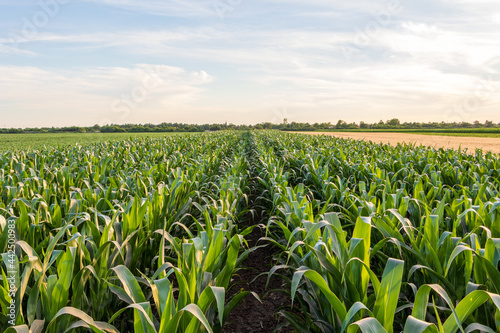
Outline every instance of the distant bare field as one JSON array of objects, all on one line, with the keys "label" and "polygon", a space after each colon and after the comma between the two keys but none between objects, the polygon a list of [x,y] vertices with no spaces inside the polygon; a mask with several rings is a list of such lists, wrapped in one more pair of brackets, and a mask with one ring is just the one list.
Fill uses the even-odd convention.
[{"label": "distant bare field", "polygon": [[450,136],[424,135],[401,133],[384,133],[376,132],[372,133],[366,132],[300,132],[298,133],[313,135],[326,135],[344,138],[350,138],[358,140],[366,140],[378,143],[387,143],[393,145],[400,143],[413,143],[419,145],[429,146],[437,148],[448,148],[459,149],[460,147],[463,149],[467,148],[469,151],[473,151],[478,148],[496,153],[500,153],[500,138],[476,137],[456,137]]}]

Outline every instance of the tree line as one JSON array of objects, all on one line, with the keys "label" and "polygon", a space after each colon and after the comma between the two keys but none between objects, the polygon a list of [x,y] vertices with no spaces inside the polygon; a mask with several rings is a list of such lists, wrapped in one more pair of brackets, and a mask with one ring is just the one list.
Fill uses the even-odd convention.
[{"label": "tree line", "polygon": [[358,124],[354,122],[350,124],[343,120],[339,120],[334,125],[330,122],[314,123],[289,122],[285,118],[281,124],[277,124],[269,122],[265,122],[253,125],[237,125],[229,123],[215,124],[202,124],[202,125],[179,123],[143,124],[113,124],[101,126],[96,124],[90,127],[73,126],[67,127],[18,128],[0,128],[0,133],[93,133],[97,132],[106,133],[131,132],[129,133],[146,132],[197,132],[230,130],[273,129],[277,130],[298,131],[337,130],[416,130],[463,129],[500,128],[500,123],[496,123],[488,120],[483,123],[476,121],[472,123],[464,122],[405,122],[401,122],[396,118],[385,121],[380,120],[378,123],[367,123],[362,121]]}]

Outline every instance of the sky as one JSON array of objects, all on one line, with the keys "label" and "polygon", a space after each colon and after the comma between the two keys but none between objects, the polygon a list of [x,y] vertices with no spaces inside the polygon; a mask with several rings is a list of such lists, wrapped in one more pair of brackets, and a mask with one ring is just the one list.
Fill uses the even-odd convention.
[{"label": "sky", "polygon": [[497,0],[356,0],[352,1],[338,0],[199,0],[0,0],[0,127],[90,126],[95,124],[154,123],[168,122],[253,124],[263,122],[281,123],[285,117],[290,122],[336,122],[340,119],[350,122],[376,122],[393,118],[403,121],[438,122],[500,120],[500,5]]}]

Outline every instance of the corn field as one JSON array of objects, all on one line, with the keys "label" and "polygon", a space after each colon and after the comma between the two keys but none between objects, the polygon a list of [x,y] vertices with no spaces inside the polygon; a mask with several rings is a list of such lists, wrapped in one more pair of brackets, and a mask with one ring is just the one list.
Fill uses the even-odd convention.
[{"label": "corn field", "polygon": [[[258,242],[274,255],[267,279],[279,277],[282,283],[281,291],[289,297],[290,305],[276,309],[275,315],[281,320],[275,331],[286,327],[297,332],[500,332],[500,156],[479,151],[470,153],[405,145],[392,146],[323,136],[307,136],[268,131],[224,132],[157,138],[141,138],[73,147],[0,154],[0,249],[1,255],[0,324],[4,332],[223,332],[233,310],[250,297],[260,299],[258,294],[234,284],[234,278],[257,247],[249,247],[246,238],[261,227],[266,233]],[[247,215],[259,216],[261,223],[248,226]]]}]

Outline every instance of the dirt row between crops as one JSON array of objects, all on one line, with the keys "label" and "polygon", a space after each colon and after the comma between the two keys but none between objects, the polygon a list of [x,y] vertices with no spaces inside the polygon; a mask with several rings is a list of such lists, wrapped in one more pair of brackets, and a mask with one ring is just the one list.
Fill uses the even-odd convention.
[{"label": "dirt row between crops", "polygon": [[[246,216],[240,221],[242,230],[247,227],[255,226],[252,232],[245,237],[250,249],[255,249],[242,263],[242,268],[233,277],[231,294],[240,290],[252,291],[259,296],[259,300],[249,294],[228,316],[228,324],[223,327],[223,333],[288,333],[294,331],[289,327],[283,327],[275,330],[276,327],[284,325],[284,318],[276,314],[281,308],[291,309],[291,301],[289,296],[284,293],[282,289],[288,289],[276,273],[269,280],[269,284],[266,286],[268,274],[274,263],[273,257],[278,250],[272,247],[269,242],[258,242],[261,238],[266,236],[265,230],[262,226],[266,225],[269,218],[262,208],[247,212]],[[255,186],[249,186],[248,201],[247,206],[252,209],[263,206],[259,201],[260,190]],[[257,175],[256,168],[251,168],[252,172],[251,182],[255,184]],[[250,152],[250,164],[256,164],[256,156]]]},{"label": "dirt row between crops", "polygon": [[[230,313],[228,320],[228,324],[224,326],[223,333],[272,333],[277,326],[285,321],[275,313],[282,308],[291,309],[290,299],[283,292],[277,291],[284,288],[281,279],[276,275],[272,276],[268,285],[266,288],[267,274],[272,267],[272,257],[275,252],[268,247],[260,248],[253,252],[249,256],[243,263],[243,268],[234,276],[232,281],[238,289],[246,290],[255,292],[261,298],[262,303],[251,295],[246,296],[244,300]],[[246,238],[251,248],[257,245],[263,245],[257,243],[258,239],[265,236],[265,232],[261,228],[257,228]],[[294,331],[289,327],[285,327],[275,331],[279,333],[288,333]]]},{"label": "dirt row between crops", "polygon": [[399,133],[386,133],[376,132],[372,133],[368,132],[292,132],[313,135],[326,135],[344,138],[350,138],[358,140],[365,140],[372,141],[376,143],[387,143],[393,145],[400,143],[410,143],[418,145],[430,146],[436,148],[448,148],[457,149],[462,148],[462,150],[466,148],[470,152],[472,152],[479,148],[485,151],[490,151],[494,153],[500,153],[500,138],[476,137],[458,137],[448,136],[426,135]]}]

